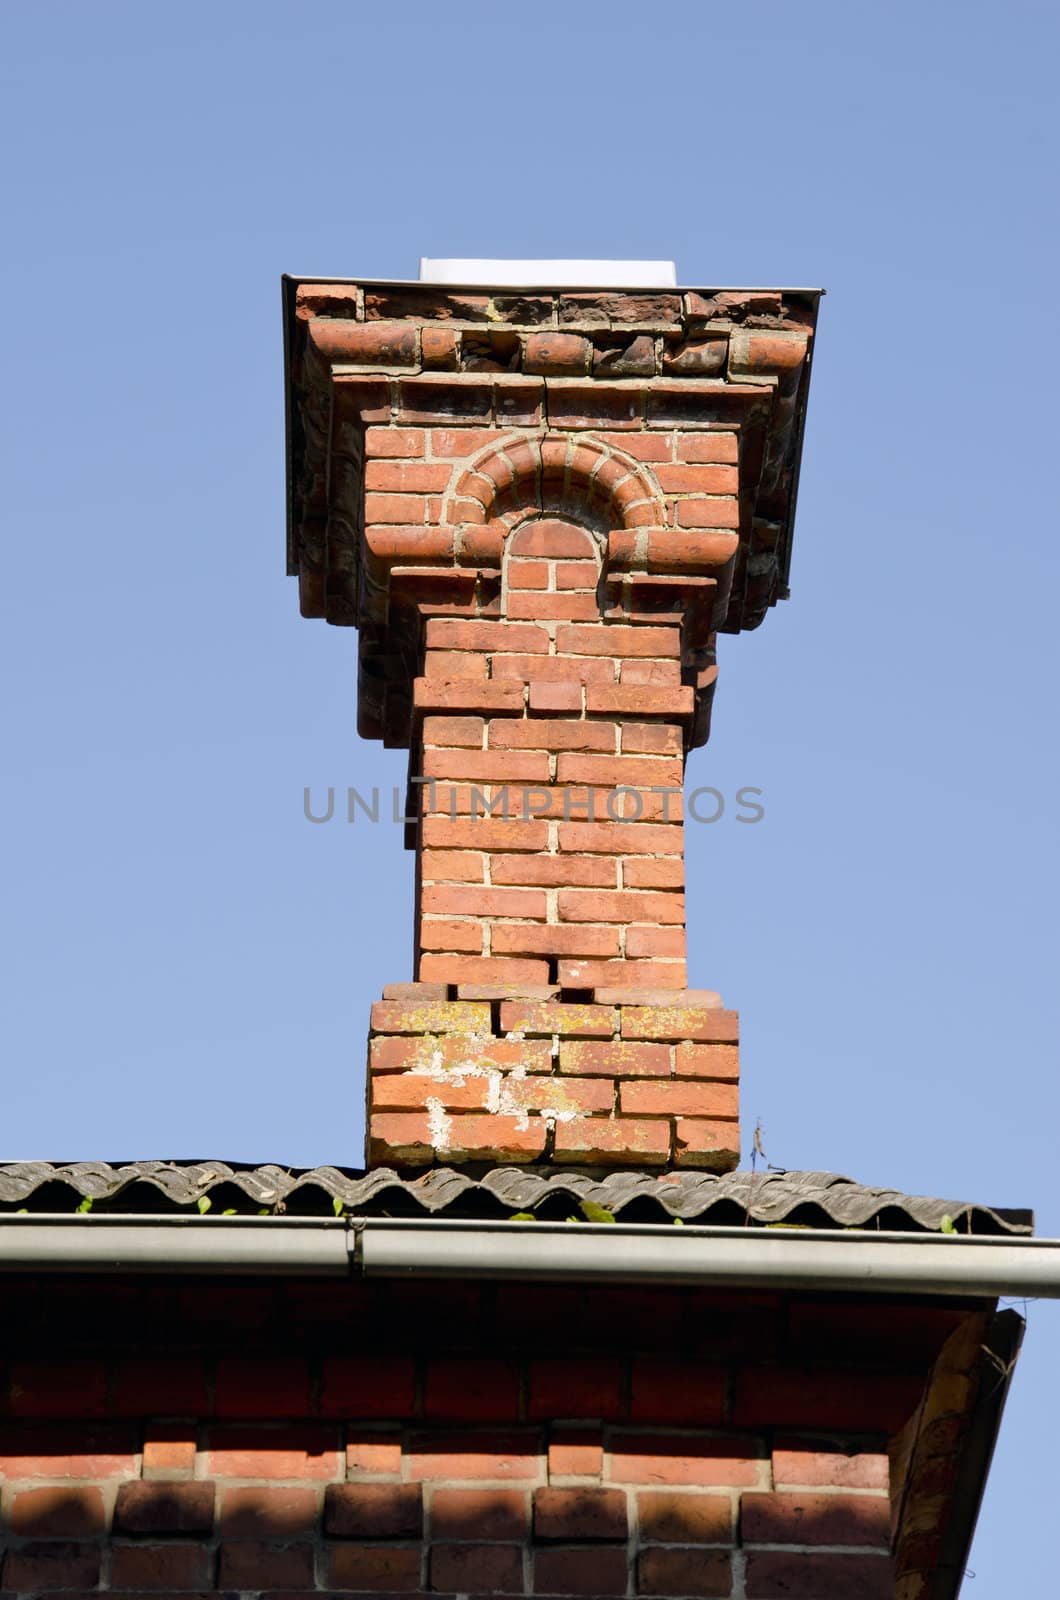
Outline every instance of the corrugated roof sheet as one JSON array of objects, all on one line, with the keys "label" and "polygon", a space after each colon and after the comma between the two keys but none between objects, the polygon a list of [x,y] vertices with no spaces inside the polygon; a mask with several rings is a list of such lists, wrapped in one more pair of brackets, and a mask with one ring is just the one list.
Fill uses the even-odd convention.
[{"label": "corrugated roof sheet", "polygon": [[695,1172],[624,1171],[601,1175],[504,1167],[475,1172],[439,1167],[411,1177],[386,1168],[368,1172],[326,1166],[308,1169],[233,1165],[218,1161],[86,1162],[19,1162],[0,1166],[0,1210],[69,1213],[90,1200],[93,1212],[158,1213],[198,1208],[216,1211],[412,1216],[505,1217],[518,1210],[561,1219],[588,1199],[627,1221],[659,1222],[674,1218],[711,1225],[776,1224],[899,1231],[938,1231],[947,1215],[961,1233],[1028,1235],[1034,1226],[1031,1212],[918,1196],[863,1185],[828,1172],[737,1172],[719,1176]]}]

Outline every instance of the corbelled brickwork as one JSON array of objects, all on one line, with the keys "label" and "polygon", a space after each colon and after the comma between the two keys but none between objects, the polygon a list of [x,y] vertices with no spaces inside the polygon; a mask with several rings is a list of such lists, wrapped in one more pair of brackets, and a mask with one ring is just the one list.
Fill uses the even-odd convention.
[{"label": "corbelled brickwork", "polygon": [[951,1510],[959,1452],[982,1383],[993,1381],[980,1353],[989,1315],[957,1308],[845,1305],[823,1299],[697,1290],[556,1287],[548,1284],[125,1281],[20,1284],[21,1325],[3,1328],[0,1434],[0,1583],[4,1594],[32,1600],[56,1591],[260,1595],[548,1595],[925,1600]]},{"label": "corbelled brickwork", "polygon": [[[702,1021],[629,1037],[638,997],[662,995],[677,1017],[697,1011],[687,987],[683,844],[685,758],[708,734],[718,630],[754,626],[783,590],[816,298],[775,292],[460,294],[422,285],[304,284],[292,286],[288,323],[292,435],[291,557],[306,613],[357,626],[360,636],[359,728],[408,749],[418,898],[414,980],[444,1000],[543,1004],[533,1045],[502,1015],[435,1029],[414,1048],[375,1038],[369,1076],[369,1159],[406,1165],[475,1159],[728,1167],[737,1161],[735,1030],[727,1022],[725,1061],[695,1053]],[[566,1003],[601,1007],[588,1039],[569,1035]]]}]

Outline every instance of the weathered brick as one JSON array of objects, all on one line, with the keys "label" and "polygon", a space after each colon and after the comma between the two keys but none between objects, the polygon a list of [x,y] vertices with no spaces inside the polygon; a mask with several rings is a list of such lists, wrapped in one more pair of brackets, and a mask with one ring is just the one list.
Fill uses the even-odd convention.
[{"label": "weathered brick", "polygon": [[548,1447],[548,1471],[550,1480],[568,1477],[590,1477],[598,1479],[603,1472],[603,1451],[602,1436],[599,1429],[581,1428],[558,1428],[552,1431]]},{"label": "weathered brick", "polygon": [[123,1483],[118,1489],[114,1513],[114,1530],[126,1534],[209,1534],[213,1529],[215,1492],[213,1483],[183,1480],[168,1483],[161,1481]]},{"label": "weathered brick", "polygon": [[93,1536],[105,1532],[106,1514],[100,1488],[87,1485],[65,1485],[61,1487],[44,1487],[17,1491],[9,1504],[7,1522],[10,1532],[20,1538],[79,1536]]},{"label": "weathered brick", "polygon": [[630,1433],[616,1433],[611,1440],[610,1481],[644,1485],[735,1487],[753,1486],[759,1477],[756,1439],[727,1436],[691,1436],[686,1433]]},{"label": "weathered brick", "polygon": [[3,1561],[3,1582],[5,1592],[65,1589],[93,1589],[98,1581],[100,1564],[100,1549],[95,1545],[56,1540],[42,1543],[28,1543],[17,1549],[9,1549]]},{"label": "weathered brick", "polygon": [[419,1546],[383,1545],[342,1543],[330,1546],[327,1553],[327,1585],[330,1589],[391,1593],[417,1591],[421,1589],[421,1551]]},{"label": "weathered brick", "polygon": [[207,1440],[206,1469],[211,1476],[244,1478],[328,1480],[341,1476],[338,1427],[318,1424],[280,1427],[241,1425],[211,1426]]},{"label": "weathered brick", "polygon": [[114,1589],[141,1590],[202,1590],[211,1588],[213,1553],[206,1546],[190,1543],[178,1544],[159,1544],[113,1545],[110,1557],[110,1587]]},{"label": "weathered brick", "polygon": [[884,1440],[876,1451],[861,1450],[847,1453],[833,1442],[809,1437],[788,1436],[777,1439],[772,1452],[773,1481],[777,1487],[814,1486],[837,1488],[887,1490],[889,1485],[889,1461]]},{"label": "weathered brick", "polygon": [[320,1504],[318,1490],[308,1487],[255,1485],[227,1488],[224,1493],[219,1518],[220,1533],[225,1537],[269,1537],[277,1539],[311,1535],[315,1530],[319,1516]]},{"label": "weathered brick", "polygon": [[541,1477],[541,1442],[537,1429],[497,1431],[467,1430],[425,1432],[413,1435],[409,1443],[409,1472],[414,1479],[479,1480],[486,1482],[535,1481]]},{"label": "weathered brick", "polygon": [[634,1043],[611,1041],[604,1043],[571,1039],[560,1041],[559,1065],[561,1073],[584,1074],[605,1074],[610,1077],[669,1077],[671,1071],[670,1048],[665,1043]]},{"label": "weathered brick", "polygon": [[621,1031],[623,1039],[663,1039],[723,1043],[735,1042],[738,1037],[738,1018],[735,1012],[715,1008],[681,1007],[679,1000],[671,1007],[647,1007],[631,1006],[624,1008],[621,1014]]},{"label": "weathered brick", "polygon": [[732,1585],[731,1557],[728,1552],[709,1550],[673,1549],[654,1547],[640,1551],[637,1562],[637,1591],[639,1595],[725,1597],[731,1595]]},{"label": "weathered brick", "polygon": [[433,1591],[477,1592],[490,1595],[523,1593],[523,1566],[522,1549],[513,1545],[476,1544],[440,1544],[432,1546],[430,1553],[430,1583]]},{"label": "weathered brick", "polygon": [[643,1490],[637,1496],[639,1529],[642,1540],[688,1545],[695,1544],[727,1544],[731,1542],[733,1515],[731,1497],[722,1494],[675,1492],[664,1490]]},{"label": "weathered brick", "polygon": [[530,1524],[530,1503],[525,1491],[510,1489],[450,1489],[438,1488],[433,1494],[430,1513],[431,1535],[434,1540],[464,1540],[523,1541],[528,1537]]},{"label": "weathered brick", "polygon": [[402,1458],[402,1443],[400,1435],[365,1430],[352,1424],[347,1433],[346,1458],[347,1475],[351,1478],[400,1474]]},{"label": "weathered brick", "polygon": [[625,1594],[627,1585],[627,1555],[624,1547],[590,1546],[585,1548],[543,1548],[536,1551],[534,1557],[534,1594],[550,1594],[601,1596]]},{"label": "weathered brick", "polygon": [[677,1045],[675,1052],[675,1069],[677,1077],[688,1077],[700,1079],[736,1081],[739,1075],[739,1058],[738,1049],[735,1045],[721,1044],[698,1044],[683,1042]]},{"label": "weathered brick", "polygon": [[856,1600],[894,1600],[894,1566],[888,1556],[816,1552],[810,1560],[802,1553],[782,1551],[752,1551],[748,1553],[745,1580],[748,1600]]},{"label": "weathered brick", "polygon": [[598,1540],[625,1540],[628,1534],[626,1495],[618,1489],[541,1487],[534,1492],[534,1537],[539,1540],[574,1542]]},{"label": "weathered brick", "polygon": [[661,1165],[665,1163],[670,1152],[669,1124],[663,1122],[625,1117],[604,1118],[592,1117],[558,1124],[555,1133],[555,1158],[558,1163],[580,1161],[588,1164],[603,1163]]},{"label": "weathered brick", "polygon": [[623,1083],[620,1088],[620,1110],[631,1115],[669,1115],[720,1119],[735,1118],[738,1113],[738,1092],[735,1083],[706,1083],[672,1080],[664,1083]]},{"label": "weathered brick", "polygon": [[873,1546],[887,1549],[890,1537],[890,1504],[887,1495],[798,1492],[746,1493],[741,1498],[741,1532],[744,1543],[857,1546]]},{"label": "weathered brick", "polygon": [[420,1538],[423,1530],[422,1490],[420,1484],[346,1483],[329,1485],[326,1491],[324,1518],[324,1531],[330,1537],[371,1539],[384,1538]]}]

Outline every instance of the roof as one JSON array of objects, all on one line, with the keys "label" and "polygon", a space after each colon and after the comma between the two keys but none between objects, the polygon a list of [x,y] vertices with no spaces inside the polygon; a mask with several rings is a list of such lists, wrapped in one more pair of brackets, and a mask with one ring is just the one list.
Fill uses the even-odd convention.
[{"label": "roof", "polygon": [[658,1223],[673,1219],[710,1226],[775,1225],[920,1233],[940,1231],[947,1216],[960,1233],[1015,1236],[1033,1232],[1031,1211],[903,1194],[895,1190],[863,1186],[843,1176],[824,1172],[735,1172],[717,1176],[693,1171],[666,1173],[623,1171],[604,1175],[507,1167],[471,1172],[440,1167],[409,1177],[387,1167],[368,1172],[334,1167],[288,1168],[272,1164],[258,1166],[212,1161],[149,1160],[129,1162],[17,1162],[0,1166],[0,1211],[60,1214],[79,1210],[147,1215],[199,1210],[219,1213],[468,1218],[504,1218],[526,1210],[544,1219],[563,1219],[587,1200],[629,1223]]}]

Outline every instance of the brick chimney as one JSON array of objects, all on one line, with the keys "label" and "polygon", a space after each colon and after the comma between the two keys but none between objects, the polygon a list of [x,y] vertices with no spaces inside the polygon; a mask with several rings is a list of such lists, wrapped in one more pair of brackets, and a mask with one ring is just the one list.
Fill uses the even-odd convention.
[{"label": "brick chimney", "polygon": [[785,594],[816,292],[519,288],[288,280],[290,570],[299,576],[302,614],[359,629],[359,732],[410,750],[409,844],[417,858],[414,981],[391,984],[372,1012],[368,1083],[368,1161],[375,1166],[497,1162],[728,1170],[739,1160],[737,1019],[711,990],[687,987],[683,847],[685,759],[708,736],[717,634],[755,627]]}]

